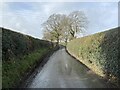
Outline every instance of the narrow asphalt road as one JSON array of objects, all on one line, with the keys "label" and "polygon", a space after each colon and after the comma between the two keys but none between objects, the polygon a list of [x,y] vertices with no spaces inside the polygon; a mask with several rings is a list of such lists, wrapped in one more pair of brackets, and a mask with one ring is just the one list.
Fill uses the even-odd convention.
[{"label": "narrow asphalt road", "polygon": [[40,71],[38,68],[38,72],[35,76],[29,83],[28,82],[26,88],[107,88],[108,86],[106,82],[101,79],[95,74],[90,70],[76,60],[67,53],[64,48],[62,49],[61,49],[57,51],[50,57],[48,61]]}]

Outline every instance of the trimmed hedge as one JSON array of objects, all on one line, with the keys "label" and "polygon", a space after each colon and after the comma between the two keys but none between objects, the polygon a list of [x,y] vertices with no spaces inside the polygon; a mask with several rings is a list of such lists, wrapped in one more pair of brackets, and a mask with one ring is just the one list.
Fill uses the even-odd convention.
[{"label": "trimmed hedge", "polygon": [[52,46],[50,42],[42,40],[37,39],[30,36],[25,35],[12,31],[3,28],[2,31],[2,45],[3,43],[2,50],[2,55],[3,61],[7,61],[11,59],[20,57],[36,50],[40,48],[47,47],[51,48]]},{"label": "trimmed hedge", "polygon": [[22,81],[23,81],[27,74],[28,76],[30,72],[35,68],[38,63],[40,63],[40,59],[41,61],[42,59],[41,60],[42,56],[46,54],[47,51],[48,53],[49,49],[47,48],[42,48],[38,50],[30,53],[27,55],[22,56],[22,57],[17,59],[16,57],[16,59],[12,59],[8,62],[4,62],[2,65],[2,87],[5,88],[11,88],[19,86]]},{"label": "trimmed hedge", "polygon": [[12,88],[18,86],[19,86],[20,82],[24,79],[24,75],[25,77],[31,70],[35,68],[35,67],[40,61],[42,57],[43,56],[47,53],[54,48],[53,45],[55,46],[54,44],[48,41],[41,40],[34,38],[30,36],[24,35],[10,30],[2,28],[1,31],[2,29],[2,87],[5,88]]},{"label": "trimmed hedge", "polygon": [[69,42],[67,46],[67,51],[76,58],[95,72],[101,76],[106,78],[112,82],[117,83],[115,84],[120,84],[120,70],[119,66],[120,60],[120,30],[117,28],[116,28],[103,32],[88,36],[80,38],[75,39]]}]

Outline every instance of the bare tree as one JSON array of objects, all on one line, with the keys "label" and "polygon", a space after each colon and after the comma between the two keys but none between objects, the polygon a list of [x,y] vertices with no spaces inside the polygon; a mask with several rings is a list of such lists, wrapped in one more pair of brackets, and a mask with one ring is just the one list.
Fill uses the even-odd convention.
[{"label": "bare tree", "polygon": [[46,40],[51,41],[51,43],[54,39],[51,34],[51,33],[45,30],[43,34],[43,39]]},{"label": "bare tree", "polygon": [[44,33],[44,38],[46,38],[48,40],[53,41],[57,41],[58,45],[59,43],[60,39],[61,41],[65,41],[66,45],[67,43],[67,42],[74,38],[75,38],[77,33],[83,33],[83,31],[87,28],[87,24],[88,24],[87,18],[84,13],[85,12],[79,11],[75,11],[71,13],[68,16],[63,14],[54,14],[49,17],[47,21],[42,24],[43,25]]},{"label": "bare tree", "polygon": [[66,45],[69,40],[71,36],[70,32],[69,23],[70,23],[69,20],[68,16],[64,16],[64,18],[62,22],[62,31],[63,31],[62,35],[62,39],[65,43]]},{"label": "bare tree", "polygon": [[82,11],[75,11],[73,12],[68,15],[69,19],[69,26],[70,34],[71,34],[73,38],[75,38],[77,33],[83,33],[85,29],[86,29],[88,25],[88,21],[86,16],[84,12]]},{"label": "bare tree", "polygon": [[59,44],[60,36],[61,36],[63,32],[62,31],[62,22],[64,18],[63,19],[64,15],[58,14],[54,14],[52,15],[48,18],[48,19],[43,25],[44,29],[51,34],[51,37],[56,38],[58,44]]}]

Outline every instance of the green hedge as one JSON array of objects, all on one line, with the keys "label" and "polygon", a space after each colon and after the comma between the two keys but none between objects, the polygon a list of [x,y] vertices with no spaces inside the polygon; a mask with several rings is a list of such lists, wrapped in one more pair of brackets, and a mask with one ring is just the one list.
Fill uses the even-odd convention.
[{"label": "green hedge", "polygon": [[68,43],[67,48],[68,52],[75,57],[80,61],[90,68],[95,72],[101,76],[102,76],[113,82],[118,84],[120,79],[120,69],[118,64],[120,63],[120,30],[117,28],[107,31],[103,32],[88,36],[76,39]]},{"label": "green hedge", "polygon": [[29,55],[24,55],[24,56],[20,58],[22,59],[17,58],[19,59],[15,58],[17,59],[12,59],[8,62],[4,62],[2,65],[2,87],[5,88],[12,88],[18,86],[19,86],[20,82],[23,80],[25,75],[34,68],[35,68],[35,66],[39,63],[41,59],[40,59],[42,56],[43,55],[50,50],[47,48],[42,48],[38,50],[28,54]]},{"label": "green hedge", "polygon": [[6,29],[2,28],[1,31],[2,29],[2,87],[5,88],[9,88],[16,87],[28,72],[34,68],[36,67],[34,66],[38,64],[41,59],[39,59],[53,48],[51,42],[46,41],[37,39],[30,36],[25,35]]},{"label": "green hedge", "polygon": [[14,58],[18,57],[17,58],[27,54],[34,51],[35,50],[37,50],[39,48],[47,47],[51,48],[51,46],[50,42],[37,39],[30,36],[25,35],[15,32],[11,31],[7,29],[4,29],[3,27],[2,32],[2,45],[3,43],[2,49],[2,53],[3,57],[2,55],[3,60],[7,61],[13,58]]}]

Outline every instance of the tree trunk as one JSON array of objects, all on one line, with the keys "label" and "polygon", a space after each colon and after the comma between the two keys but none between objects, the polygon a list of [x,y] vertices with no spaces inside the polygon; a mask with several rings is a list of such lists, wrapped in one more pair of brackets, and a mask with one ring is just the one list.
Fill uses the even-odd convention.
[{"label": "tree trunk", "polygon": [[57,44],[59,44],[59,36],[57,39]]},{"label": "tree trunk", "polygon": [[54,47],[53,40],[51,38],[51,43],[52,47]]},{"label": "tree trunk", "polygon": [[68,38],[66,36],[65,41],[65,45],[67,45]]},{"label": "tree trunk", "polygon": [[72,26],[70,26],[70,33],[73,39],[75,36],[75,32],[72,28]]},{"label": "tree trunk", "polygon": [[71,39],[72,41],[75,37],[75,32],[73,30],[71,33],[70,31],[71,37],[72,35]]}]

